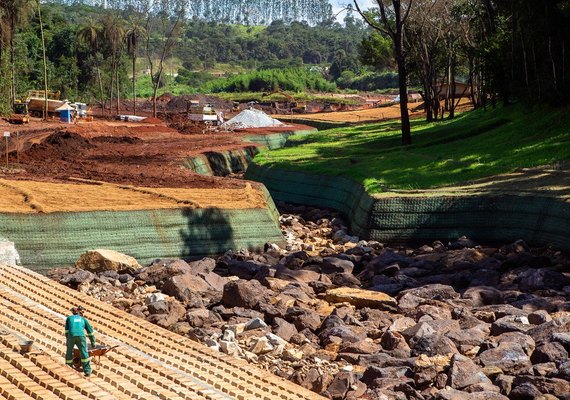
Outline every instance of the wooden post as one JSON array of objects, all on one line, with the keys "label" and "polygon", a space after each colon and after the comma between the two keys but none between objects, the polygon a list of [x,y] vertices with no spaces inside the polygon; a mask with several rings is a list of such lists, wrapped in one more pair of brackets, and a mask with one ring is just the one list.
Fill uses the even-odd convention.
[{"label": "wooden post", "polygon": [[6,131],[4,133],[5,140],[6,152],[6,168],[8,168],[8,141],[10,136],[10,132]]}]

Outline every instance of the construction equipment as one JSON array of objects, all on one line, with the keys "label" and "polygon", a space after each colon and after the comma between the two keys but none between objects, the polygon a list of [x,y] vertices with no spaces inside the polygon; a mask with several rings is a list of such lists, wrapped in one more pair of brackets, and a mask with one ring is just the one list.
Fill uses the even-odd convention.
[{"label": "construction equipment", "polygon": [[24,124],[29,123],[30,120],[28,112],[28,107],[27,103],[23,103],[17,100],[13,105],[13,114],[3,119],[12,124]]},{"label": "construction equipment", "polygon": [[231,111],[234,112],[239,112],[240,110],[240,103],[237,101],[233,101],[232,103],[232,107]]},{"label": "construction equipment", "polygon": [[[275,94],[279,94],[283,96],[287,99],[285,106],[290,112],[305,113],[307,109],[307,106],[305,102],[300,102],[295,100],[293,96],[290,95],[286,92],[279,88],[277,88],[272,91],[268,93],[264,93],[261,97],[269,96]],[[277,108],[277,103],[275,103],[274,107]]]},{"label": "construction equipment", "polygon": [[217,125],[219,121],[219,116],[212,105],[213,104],[208,103],[204,106],[200,105],[199,101],[195,100],[190,100],[187,105],[187,110],[188,118],[192,121],[203,123],[207,125]]},{"label": "construction equipment", "polygon": [[[45,92],[38,90],[30,90],[27,97],[25,101],[28,105],[28,109],[32,116],[38,117],[42,117],[44,112],[45,104]],[[47,91],[47,107],[48,115],[53,115],[57,114],[56,109],[68,102],[64,100],[60,100],[60,91]]]},{"label": "construction equipment", "polygon": [[[114,346],[108,346],[98,345],[93,348],[88,349],[88,355],[93,358],[94,364],[100,366],[100,357],[103,356],[110,351],[118,347],[118,345]],[[73,357],[73,361],[72,366],[77,370],[81,370],[82,366],[80,350],[74,347]]]}]

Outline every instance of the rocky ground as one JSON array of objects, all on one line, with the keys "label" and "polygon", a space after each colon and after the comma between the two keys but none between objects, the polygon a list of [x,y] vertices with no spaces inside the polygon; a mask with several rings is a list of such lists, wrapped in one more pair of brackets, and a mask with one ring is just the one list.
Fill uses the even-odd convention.
[{"label": "rocky ground", "polygon": [[191,338],[219,351],[241,358],[332,399],[570,399],[570,256],[548,248],[531,248],[521,240],[499,247],[485,247],[465,238],[446,244],[437,242],[417,248],[391,248],[377,242],[360,240],[347,234],[345,223],[330,211],[282,205],[281,224],[288,243],[286,250],[269,243],[260,255],[243,251],[228,252],[217,259],[207,258],[190,262],[179,260],[158,260],[146,267],[105,262],[95,252],[78,260],[78,269],[60,269],[52,273],[52,278],[140,317]]}]

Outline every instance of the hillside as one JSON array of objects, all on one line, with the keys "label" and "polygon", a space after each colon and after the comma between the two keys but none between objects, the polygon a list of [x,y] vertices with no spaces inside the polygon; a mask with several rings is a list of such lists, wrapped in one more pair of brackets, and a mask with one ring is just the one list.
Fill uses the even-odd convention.
[{"label": "hillside", "polygon": [[387,122],[363,126],[322,131],[309,136],[292,138],[293,147],[263,152],[254,159],[257,164],[316,173],[348,177],[364,185],[370,194],[393,189],[422,189],[446,186],[513,171],[518,168],[531,167],[555,163],[570,159],[570,120],[565,109],[553,109],[538,107],[529,109],[519,105],[491,110],[480,110],[464,114],[454,120],[427,124],[424,120],[413,120],[413,145],[404,147],[400,145],[399,123]]}]

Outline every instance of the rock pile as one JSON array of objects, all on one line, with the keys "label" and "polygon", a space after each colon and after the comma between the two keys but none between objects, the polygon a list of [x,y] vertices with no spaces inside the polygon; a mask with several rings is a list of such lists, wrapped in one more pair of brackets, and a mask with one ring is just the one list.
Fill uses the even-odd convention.
[{"label": "rock pile", "polygon": [[417,248],[390,248],[376,242],[361,241],[348,235],[342,220],[324,211],[301,207],[288,209],[282,217],[282,228],[288,239],[287,250],[270,243],[261,255],[244,251],[228,252],[217,259],[207,258],[197,261],[159,260],[132,273],[112,271],[61,270],[52,276],[61,282],[106,301],[135,315],[192,338],[224,353],[247,360],[332,399],[570,399],[570,256],[547,248],[531,248],[521,240],[501,247],[484,247],[464,237],[448,244],[437,242]]},{"label": "rock pile", "polygon": [[269,127],[284,126],[284,124],[278,120],[271,117],[262,111],[255,109],[248,109],[241,112],[236,116],[221,125],[221,129],[232,130],[238,129],[259,128]]}]

